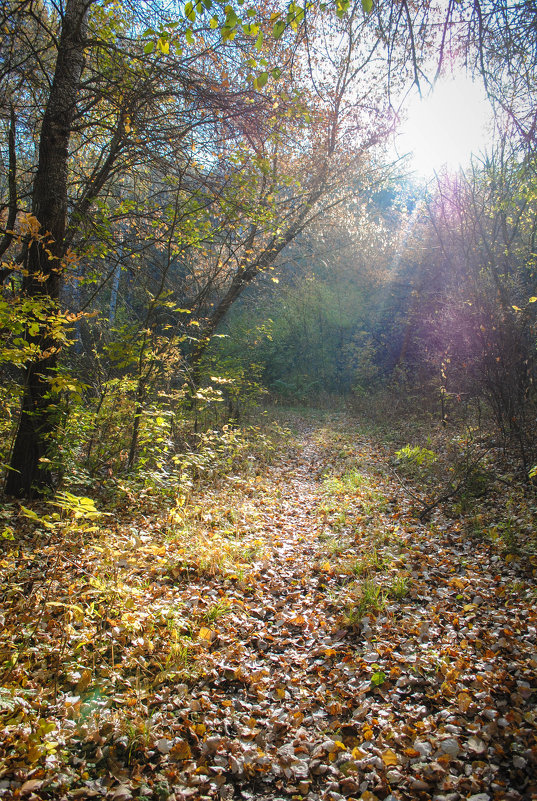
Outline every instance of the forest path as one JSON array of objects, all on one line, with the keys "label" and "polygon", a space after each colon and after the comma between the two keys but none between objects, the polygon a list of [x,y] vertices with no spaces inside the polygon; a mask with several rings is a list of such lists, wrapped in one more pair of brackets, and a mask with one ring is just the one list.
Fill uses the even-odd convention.
[{"label": "forest path", "polygon": [[537,759],[535,566],[530,558],[469,532],[481,518],[435,512],[431,523],[421,523],[413,513],[411,497],[393,477],[393,449],[342,414],[306,421],[292,420],[296,432],[280,434],[278,454],[244,453],[230,440],[242,468],[203,486],[165,511],[134,492],[124,513],[113,516],[92,537],[84,533],[85,523],[62,522],[57,540],[22,536],[0,565],[4,587],[5,625],[0,646],[18,657],[1,690],[0,798],[42,798],[183,801],[190,799],[412,801],[500,801],[537,799]]},{"label": "forest path", "polygon": [[[302,425],[295,441],[258,480],[254,502],[263,558],[253,563],[248,578],[224,590],[233,610],[214,623],[205,659],[204,682],[200,711],[206,723],[206,710],[219,710],[210,719],[211,736],[195,746],[221,796],[256,799],[305,798],[315,801],[436,798],[441,801],[532,798],[531,774],[537,756],[532,681],[536,665],[535,610],[529,610],[516,584],[524,567],[501,557],[485,541],[469,538],[458,522],[436,514],[434,526],[417,522],[408,499],[393,479],[389,450],[356,430],[355,423],[342,417],[326,426]],[[191,797],[191,788],[175,792],[179,799]],[[200,787],[206,787],[207,776],[196,775]]]}]

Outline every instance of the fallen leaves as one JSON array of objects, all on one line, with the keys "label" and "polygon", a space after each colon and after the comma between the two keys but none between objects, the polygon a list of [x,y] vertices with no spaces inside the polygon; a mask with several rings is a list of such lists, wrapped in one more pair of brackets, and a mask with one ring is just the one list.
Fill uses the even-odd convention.
[{"label": "fallen leaves", "polygon": [[386,749],[382,754],[382,760],[386,766],[394,766],[398,764],[399,760],[396,753],[390,749]]},{"label": "fallen leaves", "polygon": [[74,545],[48,542],[36,558],[34,541],[7,550],[2,564],[4,613],[3,654],[9,666],[1,694],[0,796],[81,798],[232,799],[306,798],[313,801],[449,798],[483,800],[531,798],[537,759],[537,720],[535,696],[537,614],[526,581],[526,565],[501,553],[486,541],[471,539],[457,522],[436,514],[434,523],[425,527],[413,518],[383,469],[388,454],[353,427],[305,431],[293,456],[286,453],[252,482],[237,478],[163,515],[109,523],[102,536]]}]

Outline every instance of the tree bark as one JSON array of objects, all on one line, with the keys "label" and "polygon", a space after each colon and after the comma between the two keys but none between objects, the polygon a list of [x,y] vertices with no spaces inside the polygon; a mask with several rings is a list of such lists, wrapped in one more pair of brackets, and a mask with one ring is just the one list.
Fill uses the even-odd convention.
[{"label": "tree bark", "polygon": [[[17,216],[17,185],[16,170],[17,166],[16,147],[16,121],[14,108],[11,104],[10,111],[10,125],[8,135],[8,149],[9,157],[8,180],[9,201],[8,202],[8,217],[6,223],[6,230],[0,242],[0,257],[4,254],[11,244]],[[9,275],[10,270],[0,270],[0,280],[3,280],[6,275]]]},{"label": "tree bark", "polygon": [[[69,144],[84,63],[84,52],[89,8],[95,0],[67,0],[63,16],[54,76],[44,115],[40,136],[38,164],[33,186],[32,201],[32,213],[40,224],[39,235],[31,238],[26,255],[26,273],[21,290],[25,296],[47,304],[52,312],[59,299],[66,234]],[[38,344],[43,357],[30,362],[26,367],[20,420],[12,450],[11,461],[5,488],[7,494],[27,498],[42,494],[53,482],[51,464],[53,457],[53,436],[57,423],[57,401],[52,390],[52,381],[57,365],[57,346],[45,324],[43,332],[34,337],[27,335],[28,341]]]}]

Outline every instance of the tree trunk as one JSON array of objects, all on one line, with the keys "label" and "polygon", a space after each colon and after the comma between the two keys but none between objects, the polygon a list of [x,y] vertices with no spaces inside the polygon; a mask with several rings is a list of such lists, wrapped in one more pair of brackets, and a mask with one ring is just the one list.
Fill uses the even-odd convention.
[{"label": "tree trunk", "polygon": [[[59,298],[66,233],[69,143],[83,68],[88,11],[94,0],[67,0],[63,17],[54,76],[44,116],[40,135],[38,164],[33,186],[32,201],[32,213],[40,224],[39,235],[32,238],[28,246],[26,257],[26,273],[21,290],[26,297],[47,303],[53,312]],[[53,483],[50,463],[53,453],[57,406],[51,383],[57,364],[57,347],[50,333],[45,328],[36,336],[27,335],[28,341],[38,344],[44,357],[29,363],[26,370],[20,420],[12,451],[11,462],[6,482],[6,492],[17,497],[30,497],[41,494]]]}]

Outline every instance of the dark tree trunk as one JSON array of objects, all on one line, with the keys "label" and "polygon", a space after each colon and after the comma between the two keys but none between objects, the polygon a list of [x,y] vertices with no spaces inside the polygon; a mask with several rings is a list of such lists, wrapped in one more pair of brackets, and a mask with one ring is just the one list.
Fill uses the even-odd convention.
[{"label": "dark tree trunk", "polygon": [[[38,165],[33,185],[32,213],[40,224],[39,235],[30,241],[26,257],[26,274],[22,289],[26,297],[45,302],[52,312],[59,298],[65,242],[67,210],[68,155],[69,143],[84,63],[84,52],[88,11],[94,0],[67,0],[63,16],[54,77],[41,128]],[[39,345],[43,358],[30,362],[26,369],[20,420],[12,451],[11,462],[6,482],[6,492],[17,497],[30,497],[41,494],[53,483],[49,460],[53,455],[54,435],[57,423],[57,401],[52,390],[51,380],[55,373],[57,362],[57,346],[49,332],[45,330],[36,337],[27,336],[28,340]]]}]

